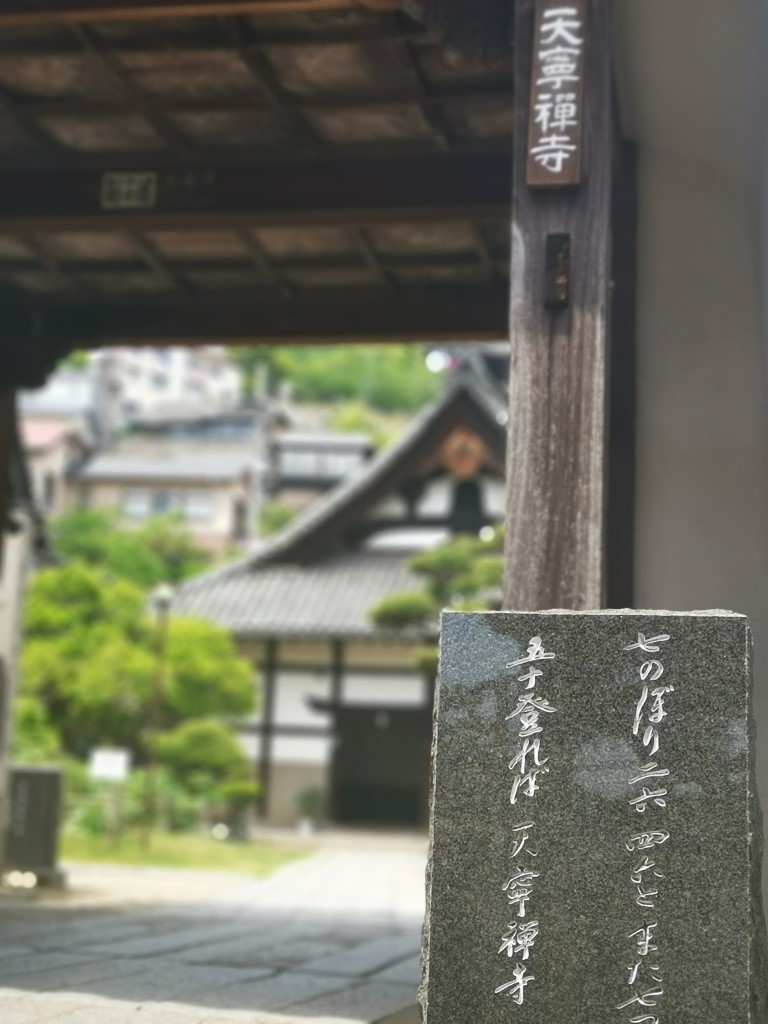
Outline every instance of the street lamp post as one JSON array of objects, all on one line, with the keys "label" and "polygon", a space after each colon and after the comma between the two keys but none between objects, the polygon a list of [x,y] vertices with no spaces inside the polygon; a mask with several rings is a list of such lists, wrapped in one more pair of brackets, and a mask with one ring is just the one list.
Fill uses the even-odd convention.
[{"label": "street lamp post", "polygon": [[155,655],[147,712],[145,735],[147,739],[147,759],[145,773],[144,798],[144,823],[143,846],[146,851],[150,850],[152,830],[155,823],[157,798],[157,763],[156,740],[159,731],[162,703],[162,696],[166,672],[168,631],[171,607],[174,595],[173,588],[168,584],[161,584],[153,592],[150,599],[150,607],[155,623],[154,645]]}]

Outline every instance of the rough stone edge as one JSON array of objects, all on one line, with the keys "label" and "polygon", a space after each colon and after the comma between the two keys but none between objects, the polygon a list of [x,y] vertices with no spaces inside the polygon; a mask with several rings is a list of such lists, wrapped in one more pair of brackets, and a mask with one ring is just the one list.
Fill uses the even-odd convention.
[{"label": "rough stone edge", "polygon": [[432,736],[430,764],[429,829],[427,862],[425,872],[425,912],[422,930],[421,957],[421,974],[418,992],[418,1002],[422,1021],[427,1024],[428,1018],[428,994],[431,936],[432,869],[433,861],[435,803],[437,768],[437,750],[439,726],[439,710],[442,690],[439,684],[441,673],[443,649],[442,640],[442,621],[447,612],[442,612],[441,617],[437,675],[438,684],[435,688],[435,696],[433,710]]},{"label": "rough stone edge", "polygon": [[757,785],[756,758],[756,720],[754,714],[754,677],[753,638],[750,624],[748,620],[745,624],[745,665],[747,676],[746,703],[746,716],[748,725],[747,808],[747,820],[750,831],[748,847],[751,917],[750,956],[749,970],[750,986],[750,1020],[756,1024],[764,1024],[768,1019],[768,942],[762,894],[762,878],[764,843],[762,810]]}]

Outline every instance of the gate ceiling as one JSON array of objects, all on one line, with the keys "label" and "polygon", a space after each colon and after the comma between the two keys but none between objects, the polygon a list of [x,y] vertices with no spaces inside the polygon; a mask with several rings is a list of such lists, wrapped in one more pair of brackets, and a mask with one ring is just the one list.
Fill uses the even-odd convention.
[{"label": "gate ceiling", "polygon": [[367,6],[342,0],[253,0],[173,3],[22,0],[0,12],[0,277],[7,343],[94,345],[121,342],[291,341],[485,338],[506,335],[512,108],[512,57],[475,58],[452,50],[389,0],[376,0]]}]

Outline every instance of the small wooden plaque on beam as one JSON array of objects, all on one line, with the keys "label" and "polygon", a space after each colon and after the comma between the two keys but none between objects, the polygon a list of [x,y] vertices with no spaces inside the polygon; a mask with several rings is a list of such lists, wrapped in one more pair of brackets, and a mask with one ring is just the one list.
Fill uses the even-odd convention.
[{"label": "small wooden plaque on beam", "polygon": [[585,57],[587,42],[587,0],[536,0],[536,17],[532,71],[527,164],[527,185],[533,188],[560,188],[577,186],[581,183]]}]

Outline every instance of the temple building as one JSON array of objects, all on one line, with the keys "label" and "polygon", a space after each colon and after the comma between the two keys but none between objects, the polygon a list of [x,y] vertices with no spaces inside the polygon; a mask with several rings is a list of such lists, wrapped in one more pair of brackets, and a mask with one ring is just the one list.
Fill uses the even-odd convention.
[{"label": "temple building", "polygon": [[474,535],[503,519],[506,398],[491,379],[458,372],[442,396],[415,419],[399,440],[326,495],[257,555],[189,582],[178,595],[175,612],[206,618],[232,631],[243,653],[260,667],[261,713],[243,727],[243,741],[252,757],[263,786],[262,809],[268,822],[293,824],[306,793],[320,790],[328,818],[339,824],[425,825],[434,679],[416,668],[415,652],[426,641],[423,633],[382,631],[373,625],[369,611],[383,598],[417,588],[420,582],[408,567],[411,556],[458,533]]}]

